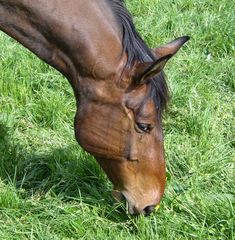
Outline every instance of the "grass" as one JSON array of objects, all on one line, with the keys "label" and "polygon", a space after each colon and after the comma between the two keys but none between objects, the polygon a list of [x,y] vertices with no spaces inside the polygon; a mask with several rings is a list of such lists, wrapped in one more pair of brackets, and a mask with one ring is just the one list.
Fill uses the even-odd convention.
[{"label": "grass", "polygon": [[124,205],[116,204],[110,195],[111,185],[93,158],[82,150],[75,141],[73,130],[73,118],[75,111],[75,102],[69,84],[60,74],[43,63],[13,40],[1,33],[0,38],[0,215],[0,239],[6,240],[21,239],[107,239],[207,239],[217,240],[234,239],[234,156],[235,136],[234,121],[235,105],[234,92],[235,86],[234,41],[235,37],[234,20],[234,3],[228,0],[214,0],[198,1],[182,0],[176,1],[164,0],[128,0],[127,5],[133,15],[137,27],[150,46],[155,46],[182,35],[191,35],[191,40],[168,65],[166,70],[172,97],[164,127],[168,182],[165,196],[159,210],[150,216],[133,218],[124,214]]}]

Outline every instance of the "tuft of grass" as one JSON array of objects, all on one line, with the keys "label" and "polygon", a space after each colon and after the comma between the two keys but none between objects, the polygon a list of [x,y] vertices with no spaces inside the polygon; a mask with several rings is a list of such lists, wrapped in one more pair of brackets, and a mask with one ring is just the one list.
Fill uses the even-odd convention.
[{"label": "tuft of grass", "polygon": [[206,239],[231,240],[235,238],[234,229],[234,138],[234,116],[235,108],[234,89],[235,83],[234,44],[235,34],[234,23],[234,3],[227,0],[213,0],[199,1],[181,0],[177,1],[161,0],[133,0],[126,3],[132,13],[138,30],[151,47],[155,47],[182,35],[191,35],[191,40],[167,66],[166,71],[172,96],[168,112],[164,120],[165,143],[167,164],[167,188],[161,207],[149,217],[142,216],[135,218],[125,215],[125,206],[115,203],[110,195],[111,185],[93,158],[79,147],[74,139],[73,126],[73,118],[75,111],[75,103],[72,91],[66,80],[57,72],[43,63],[13,40],[2,33],[0,35],[0,205],[0,239],[125,239]]}]

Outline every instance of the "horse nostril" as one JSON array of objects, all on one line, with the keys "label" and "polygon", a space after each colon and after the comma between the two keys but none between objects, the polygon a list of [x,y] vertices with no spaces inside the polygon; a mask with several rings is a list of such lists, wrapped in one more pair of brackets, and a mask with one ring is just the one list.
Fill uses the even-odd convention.
[{"label": "horse nostril", "polygon": [[152,206],[148,206],[144,208],[144,212],[147,216],[148,215],[154,211],[155,207],[155,205],[150,205]]}]

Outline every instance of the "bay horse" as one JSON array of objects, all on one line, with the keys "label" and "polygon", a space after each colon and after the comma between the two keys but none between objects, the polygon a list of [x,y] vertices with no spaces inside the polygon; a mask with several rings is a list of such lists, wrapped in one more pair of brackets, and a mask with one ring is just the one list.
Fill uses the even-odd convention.
[{"label": "bay horse", "polygon": [[128,204],[128,210],[130,214],[150,214],[159,203],[164,193],[166,178],[162,126],[162,115],[168,100],[168,90],[163,71],[165,64],[180,48],[190,37],[184,36],[154,49],[150,49],[143,40],[135,28],[131,15],[126,8],[123,0],[71,0],[67,1],[57,0],[0,0],[0,29],[23,45],[40,58],[63,74],[69,81],[73,89],[76,100],[77,110],[74,123],[75,136],[79,144],[88,152],[94,156],[107,175],[114,187],[112,194],[118,200],[125,199]]}]

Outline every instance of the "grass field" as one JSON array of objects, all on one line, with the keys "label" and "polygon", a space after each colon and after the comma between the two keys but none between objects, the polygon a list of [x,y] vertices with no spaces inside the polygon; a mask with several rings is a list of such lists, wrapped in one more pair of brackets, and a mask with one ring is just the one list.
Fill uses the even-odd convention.
[{"label": "grass field", "polygon": [[73,119],[75,111],[75,101],[68,82],[57,72],[43,63],[13,40],[2,33],[0,35],[0,240],[37,239],[49,240],[64,239],[141,239],[145,240],[172,239],[235,240],[234,225],[234,183],[235,131],[234,127],[235,103],[235,56],[234,52],[235,30],[234,2],[227,0],[210,0],[200,1],[182,0],[176,1],[164,0],[129,0],[126,5],[133,14],[137,28],[151,47],[164,43],[178,36],[187,35],[191,36],[191,40],[167,66],[166,71],[172,96],[164,127],[168,182],[164,198],[158,211],[148,217],[141,216],[133,218],[125,214],[125,206],[114,202],[110,195],[111,185],[92,157],[81,149],[74,139],[73,126]]}]

